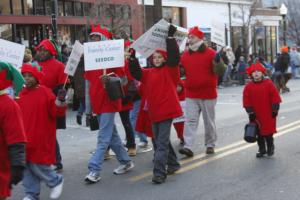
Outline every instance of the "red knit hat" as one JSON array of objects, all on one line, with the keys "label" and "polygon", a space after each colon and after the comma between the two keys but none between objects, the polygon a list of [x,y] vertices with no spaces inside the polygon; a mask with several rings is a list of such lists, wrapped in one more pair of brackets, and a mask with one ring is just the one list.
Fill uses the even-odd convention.
[{"label": "red knit hat", "polygon": [[36,48],[35,46],[35,50],[37,50],[41,48],[42,47],[46,48],[44,49],[50,52],[52,54],[50,55],[56,56],[57,54],[56,48],[55,47],[52,42],[48,39],[44,39]]},{"label": "red knit hat", "polygon": [[125,48],[126,47],[128,47],[132,44],[131,40],[126,40],[124,43]]},{"label": "red knit hat", "polygon": [[205,35],[198,27],[199,26],[195,26],[195,27],[189,29],[189,35],[193,35],[199,38],[199,39],[203,39]]},{"label": "red knit hat", "polygon": [[251,65],[251,66],[247,68],[247,73],[250,77],[254,71],[260,71],[264,74],[266,74],[266,68],[259,62],[257,62]]},{"label": "red knit hat", "polygon": [[155,52],[159,53],[163,56],[166,61],[167,59],[167,52],[164,50],[160,49],[156,49]]},{"label": "red knit hat", "polygon": [[109,32],[107,28],[101,28],[101,25],[99,24],[95,27],[92,23],[91,27],[91,31],[90,35],[101,35],[101,34],[108,38],[108,39],[112,39],[113,35],[111,32]]},{"label": "red knit hat", "polygon": [[24,63],[26,64],[23,64],[21,68],[21,72],[22,74],[25,73],[30,73],[36,78],[39,83],[40,81],[44,75],[42,71],[41,72],[41,67],[35,64],[30,64]]}]

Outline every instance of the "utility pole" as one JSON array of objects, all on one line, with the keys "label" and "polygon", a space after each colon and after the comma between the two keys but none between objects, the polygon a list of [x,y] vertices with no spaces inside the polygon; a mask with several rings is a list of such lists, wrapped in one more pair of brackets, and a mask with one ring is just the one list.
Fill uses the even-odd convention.
[{"label": "utility pole", "polygon": [[154,8],[153,10],[154,14],[153,12],[154,19],[154,23],[157,23],[162,17],[162,0],[154,0]]},{"label": "utility pole", "polygon": [[229,28],[228,26],[229,31],[230,45],[233,49],[233,44],[234,46],[233,42],[233,38],[232,23],[232,13],[231,8],[231,4],[229,1],[228,5],[229,19]]},{"label": "utility pole", "polygon": [[57,18],[58,8],[58,4],[57,0],[52,0],[52,7],[51,20],[52,36],[55,41],[57,40]]}]

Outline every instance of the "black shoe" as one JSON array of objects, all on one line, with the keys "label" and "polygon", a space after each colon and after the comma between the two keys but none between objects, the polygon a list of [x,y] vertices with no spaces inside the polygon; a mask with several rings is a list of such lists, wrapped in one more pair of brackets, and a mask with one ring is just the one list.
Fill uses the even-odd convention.
[{"label": "black shoe", "polygon": [[193,157],[194,154],[193,153],[190,149],[183,147],[185,148],[181,148],[179,151],[179,153],[187,156],[188,157]]},{"label": "black shoe", "polygon": [[180,170],[181,167],[179,166],[175,168],[167,168],[167,175],[172,175],[176,173],[176,171]]},{"label": "black shoe", "polygon": [[57,164],[56,163],[55,168],[54,170],[58,173],[62,173],[63,172],[63,168],[62,164]]},{"label": "black shoe", "polygon": [[76,118],[76,120],[77,124],[82,125],[82,116],[81,115],[77,115]]},{"label": "black shoe", "polygon": [[206,154],[214,154],[215,152],[213,147],[207,147],[206,152]]},{"label": "black shoe", "polygon": [[257,158],[261,158],[265,156],[264,155],[266,154],[266,151],[259,151],[256,155]]},{"label": "black shoe", "polygon": [[274,154],[274,146],[273,146],[269,148],[267,152],[268,157],[269,156],[273,156]]},{"label": "black shoe", "polygon": [[167,177],[161,176],[155,176],[155,174],[152,178],[152,183],[157,184],[161,184],[165,182],[166,178]]}]

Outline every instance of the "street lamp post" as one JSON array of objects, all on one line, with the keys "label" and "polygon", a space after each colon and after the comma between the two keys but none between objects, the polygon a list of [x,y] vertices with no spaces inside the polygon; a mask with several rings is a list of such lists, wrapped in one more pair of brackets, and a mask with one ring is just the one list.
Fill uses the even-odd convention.
[{"label": "street lamp post", "polygon": [[52,35],[54,40],[58,39],[57,38],[57,18],[58,8],[58,4],[57,0],[52,0],[52,8],[51,19]]},{"label": "street lamp post", "polygon": [[286,20],[286,16],[288,12],[288,10],[286,6],[285,7],[285,3],[284,5],[283,2],[280,8],[280,13],[283,19],[283,42],[285,46],[286,44],[286,37],[287,33]]}]

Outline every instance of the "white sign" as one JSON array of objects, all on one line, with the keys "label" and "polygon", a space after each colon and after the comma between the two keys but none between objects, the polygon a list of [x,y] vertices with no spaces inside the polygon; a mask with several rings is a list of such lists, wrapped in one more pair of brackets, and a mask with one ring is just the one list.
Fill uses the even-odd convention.
[{"label": "white sign", "polygon": [[25,46],[23,45],[12,42],[6,40],[0,39],[0,60],[11,64],[17,68],[20,68],[22,65],[24,57],[25,50]]},{"label": "white sign", "polygon": [[217,21],[213,20],[211,24],[211,42],[213,42],[221,46],[225,46],[226,45],[225,36],[225,25]]},{"label": "white sign", "polygon": [[100,69],[104,69],[122,67],[124,66],[125,57],[124,52],[124,40],[122,39],[120,40],[109,40],[105,41],[93,42],[84,43],[84,57],[85,71],[95,70]]},{"label": "white sign", "polygon": [[84,48],[82,44],[78,41],[76,41],[74,45],[71,53],[65,68],[65,73],[71,76],[74,76],[76,70],[81,57],[84,51]]},{"label": "white sign", "polygon": [[184,122],[185,122],[186,118],[186,101],[180,101],[180,103],[183,113],[183,115],[177,118],[173,119],[173,123]]},{"label": "white sign", "polygon": [[[166,50],[166,39],[168,34],[168,30],[170,25],[168,22],[163,19],[162,19],[152,27],[132,44],[132,47],[137,51],[144,57],[146,58],[153,54],[153,52],[157,49],[161,49]],[[184,42],[186,37],[187,37],[187,30],[181,27],[177,27],[177,30],[174,36],[179,46]]]}]

